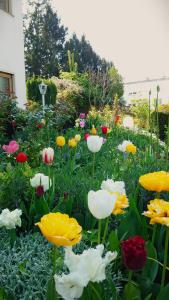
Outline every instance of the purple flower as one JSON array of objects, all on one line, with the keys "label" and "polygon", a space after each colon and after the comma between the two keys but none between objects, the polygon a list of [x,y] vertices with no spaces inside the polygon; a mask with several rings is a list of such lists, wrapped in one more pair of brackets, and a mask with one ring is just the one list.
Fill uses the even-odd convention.
[{"label": "purple flower", "polygon": [[84,128],[85,124],[85,121],[81,120],[80,123],[80,127],[83,128]]},{"label": "purple flower", "polygon": [[80,117],[79,115],[80,119],[85,119],[85,113],[80,113]]}]

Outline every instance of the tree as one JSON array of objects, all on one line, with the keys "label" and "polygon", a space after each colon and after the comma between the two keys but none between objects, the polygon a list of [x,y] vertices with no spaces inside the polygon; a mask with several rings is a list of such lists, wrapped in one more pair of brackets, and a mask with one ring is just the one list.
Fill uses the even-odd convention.
[{"label": "tree", "polygon": [[26,72],[27,76],[38,75],[46,77],[58,76],[60,67],[60,64],[62,60],[64,48],[64,44],[67,31],[67,28],[60,24],[60,20],[57,15],[57,13],[53,11],[49,0],[34,0],[36,1],[29,0],[28,3],[31,11],[27,13],[24,19],[25,46],[25,52]]},{"label": "tree", "polygon": [[80,40],[78,38],[75,33],[74,33],[72,37],[69,41],[66,42],[65,47],[65,53],[63,59],[63,68],[66,70],[70,70],[68,69],[68,65],[67,52],[69,51],[74,54],[74,59],[77,64],[78,68],[78,72],[82,73],[89,70],[89,69],[95,71],[106,71],[106,69],[114,65],[110,62],[108,62],[104,59],[101,59],[99,55],[97,55],[90,44],[86,39],[84,35],[82,36]]}]

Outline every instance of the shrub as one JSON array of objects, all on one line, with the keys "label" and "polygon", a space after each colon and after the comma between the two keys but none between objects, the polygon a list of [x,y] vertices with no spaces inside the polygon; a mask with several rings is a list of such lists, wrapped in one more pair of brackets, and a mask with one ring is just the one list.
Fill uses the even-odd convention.
[{"label": "shrub", "polygon": [[45,97],[45,103],[48,105],[52,104],[53,106],[56,102],[56,99],[57,89],[55,84],[50,80],[43,79],[39,77],[38,78],[34,77],[28,79],[26,84],[27,94],[27,98],[30,100],[38,102],[41,104],[42,102],[42,97],[39,90],[39,84],[43,82],[42,81],[47,85],[47,91]]},{"label": "shrub", "polygon": [[149,112],[149,108],[148,99],[137,99],[139,100],[134,100],[132,101],[132,105],[130,109],[131,112],[135,117],[139,127],[144,128],[148,128],[148,122]]},{"label": "shrub", "polygon": [[[160,105],[158,109],[158,114],[159,130],[159,138],[164,141],[166,138],[167,134],[166,134],[169,121],[169,105],[165,104],[161,105]],[[157,121],[157,114],[154,110],[154,112],[152,112],[151,117],[154,129],[156,127]],[[156,129],[157,131],[157,128]]]}]

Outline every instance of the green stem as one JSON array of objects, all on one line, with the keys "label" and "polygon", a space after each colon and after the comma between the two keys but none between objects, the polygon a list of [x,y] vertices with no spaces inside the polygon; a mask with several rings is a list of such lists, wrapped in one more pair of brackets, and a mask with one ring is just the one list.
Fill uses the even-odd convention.
[{"label": "green stem", "polygon": [[128,277],[128,281],[130,282],[132,280],[133,272],[132,270],[129,270]]},{"label": "green stem", "polygon": [[56,266],[57,252],[57,248],[54,244],[53,249],[52,253],[53,252],[52,254],[53,262],[53,276],[56,272]]},{"label": "green stem", "polygon": [[101,218],[98,222],[98,244],[100,244],[101,240]]},{"label": "green stem", "polygon": [[94,179],[95,169],[95,152],[93,155],[93,168],[92,173]]},{"label": "green stem", "polygon": [[109,216],[106,221],[104,232],[102,242],[104,244],[107,234],[109,222]]},{"label": "green stem", "polygon": [[169,235],[169,227],[167,227],[166,232],[165,244],[164,253],[164,262],[162,274],[161,283],[161,290],[164,288],[165,280],[166,269],[167,265],[168,251]]},{"label": "green stem", "polygon": [[99,293],[92,283],[90,281],[90,284],[89,284],[91,288],[94,292],[97,298],[93,298],[95,299],[102,300],[101,295],[100,297]]},{"label": "green stem", "polygon": [[154,245],[156,232],[157,228],[157,224],[154,224],[153,228],[152,241],[153,246]]}]

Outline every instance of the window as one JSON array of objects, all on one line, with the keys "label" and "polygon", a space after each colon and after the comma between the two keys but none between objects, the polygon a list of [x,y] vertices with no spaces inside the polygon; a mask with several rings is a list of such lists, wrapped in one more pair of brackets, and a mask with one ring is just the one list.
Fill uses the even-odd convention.
[{"label": "window", "polygon": [[11,12],[11,2],[10,4],[11,0],[0,0],[0,9],[1,9],[9,13]]},{"label": "window", "polygon": [[14,92],[13,91],[13,77],[12,75],[8,73],[0,72],[0,94],[7,95],[10,97],[12,96]]}]

